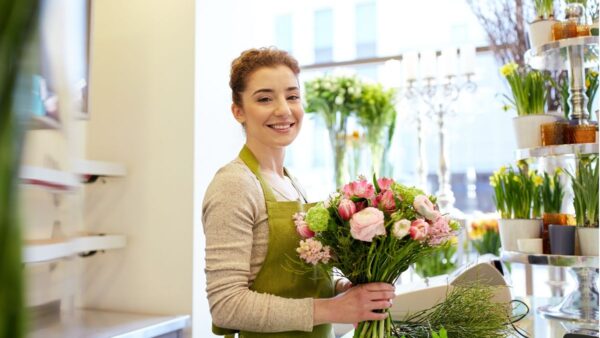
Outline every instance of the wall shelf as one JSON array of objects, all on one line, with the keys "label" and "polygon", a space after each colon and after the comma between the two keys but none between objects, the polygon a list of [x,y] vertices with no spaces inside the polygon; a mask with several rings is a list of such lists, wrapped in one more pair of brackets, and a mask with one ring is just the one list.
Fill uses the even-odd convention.
[{"label": "wall shelf", "polygon": [[39,186],[54,191],[71,191],[79,187],[79,183],[76,175],[66,172],[54,169],[31,166],[22,166],[19,175],[22,182],[24,184]]},{"label": "wall shelf", "polygon": [[[156,337],[183,330],[189,325],[190,315],[168,316],[157,316],[129,313],[93,310],[76,309],[71,313],[62,312],[58,315],[39,319],[33,326],[27,337],[36,338],[59,337],[106,337],[131,338]],[[173,335],[178,337],[183,335]]]},{"label": "wall shelf", "polygon": [[124,164],[107,162],[86,160],[78,160],[74,162],[74,172],[82,177],[85,183],[90,183],[95,181],[99,177],[121,177],[127,175],[127,170]]},{"label": "wall shelf", "polygon": [[588,154],[597,154],[599,150],[599,146],[598,143],[584,143],[580,144],[568,144],[549,146],[532,148],[520,149],[516,149],[516,159],[519,160],[531,158],[554,156],[574,155],[579,154],[583,155]]},{"label": "wall shelf", "polygon": [[46,116],[33,116],[30,121],[27,127],[30,130],[34,130],[55,129],[61,129],[61,123],[56,119],[52,117],[44,115]]},{"label": "wall shelf", "polygon": [[54,239],[44,240],[35,240],[25,241],[23,252],[23,263],[36,263],[56,260],[68,257],[80,253],[85,253],[93,251],[123,248],[126,246],[126,237],[123,235],[91,235],[59,240]]}]

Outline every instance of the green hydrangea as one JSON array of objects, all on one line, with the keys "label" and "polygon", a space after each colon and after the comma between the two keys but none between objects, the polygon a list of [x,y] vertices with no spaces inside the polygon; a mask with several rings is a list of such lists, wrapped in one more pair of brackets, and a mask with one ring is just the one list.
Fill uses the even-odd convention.
[{"label": "green hydrangea", "polygon": [[409,205],[412,205],[416,196],[420,195],[424,195],[423,191],[415,187],[408,187],[398,183],[394,183],[391,188],[394,192],[398,194],[402,197],[403,201]]},{"label": "green hydrangea", "polygon": [[323,231],[327,229],[330,217],[328,210],[324,207],[322,203],[320,203],[309,209],[306,215],[305,220],[307,222],[308,226],[312,231],[317,232]]}]

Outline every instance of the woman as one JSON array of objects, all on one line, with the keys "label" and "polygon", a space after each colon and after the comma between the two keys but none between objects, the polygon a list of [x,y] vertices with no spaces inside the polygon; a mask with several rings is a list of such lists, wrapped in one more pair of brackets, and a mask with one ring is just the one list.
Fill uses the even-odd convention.
[{"label": "woman", "polygon": [[373,283],[351,288],[347,280],[338,281],[336,291],[327,276],[314,277],[319,271],[302,275],[284,269],[290,257],[296,257],[295,249],[300,239],[292,219],[293,214],[306,209],[304,194],[283,166],[286,147],[293,142],[300,130],[304,113],[302,105],[298,78],[299,70],[297,61],[285,52],[272,48],[246,50],[232,62],[230,80],[233,102],[231,108],[234,118],[243,126],[246,136],[246,144],[237,158],[218,171],[207,190],[203,205],[203,222],[206,239],[206,263],[207,291],[213,323],[213,331],[218,334],[230,334],[239,331],[241,337],[305,337],[324,338],[332,336],[331,323],[352,323],[368,320],[383,320],[386,315],[372,310],[390,308],[395,288],[390,284]]}]

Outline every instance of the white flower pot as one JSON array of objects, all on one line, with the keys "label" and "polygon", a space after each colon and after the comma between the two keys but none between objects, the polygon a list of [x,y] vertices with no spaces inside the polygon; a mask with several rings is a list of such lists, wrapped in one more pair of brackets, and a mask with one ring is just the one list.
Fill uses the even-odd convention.
[{"label": "white flower pot", "polygon": [[541,46],[552,41],[552,27],[557,21],[552,19],[546,20],[541,19],[533,22],[528,25],[528,33],[530,45],[532,48]]},{"label": "white flower pot", "polygon": [[541,238],[542,220],[540,219],[499,219],[499,233],[501,242],[501,246],[504,251],[518,251],[517,241],[518,239]]},{"label": "white flower pot", "polygon": [[580,250],[582,256],[599,256],[599,228],[590,228],[578,227],[576,231],[579,242]]},{"label": "white flower pot", "polygon": [[538,114],[536,115],[526,115],[513,118],[513,125],[515,132],[517,146],[519,149],[541,147],[541,126],[542,124],[555,122],[560,120],[560,117],[548,114]]}]

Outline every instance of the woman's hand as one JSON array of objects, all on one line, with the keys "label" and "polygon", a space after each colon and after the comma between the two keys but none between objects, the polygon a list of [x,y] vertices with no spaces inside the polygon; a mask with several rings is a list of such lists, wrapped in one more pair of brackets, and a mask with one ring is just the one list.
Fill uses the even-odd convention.
[{"label": "woman's hand", "polygon": [[349,288],[347,291],[333,298],[325,299],[315,299],[313,321],[314,325],[319,325],[325,323],[353,323],[371,320],[382,320],[387,318],[387,313],[378,313],[373,311],[376,310],[391,308],[393,298],[395,297],[395,289],[393,285],[385,283],[368,283]]}]

